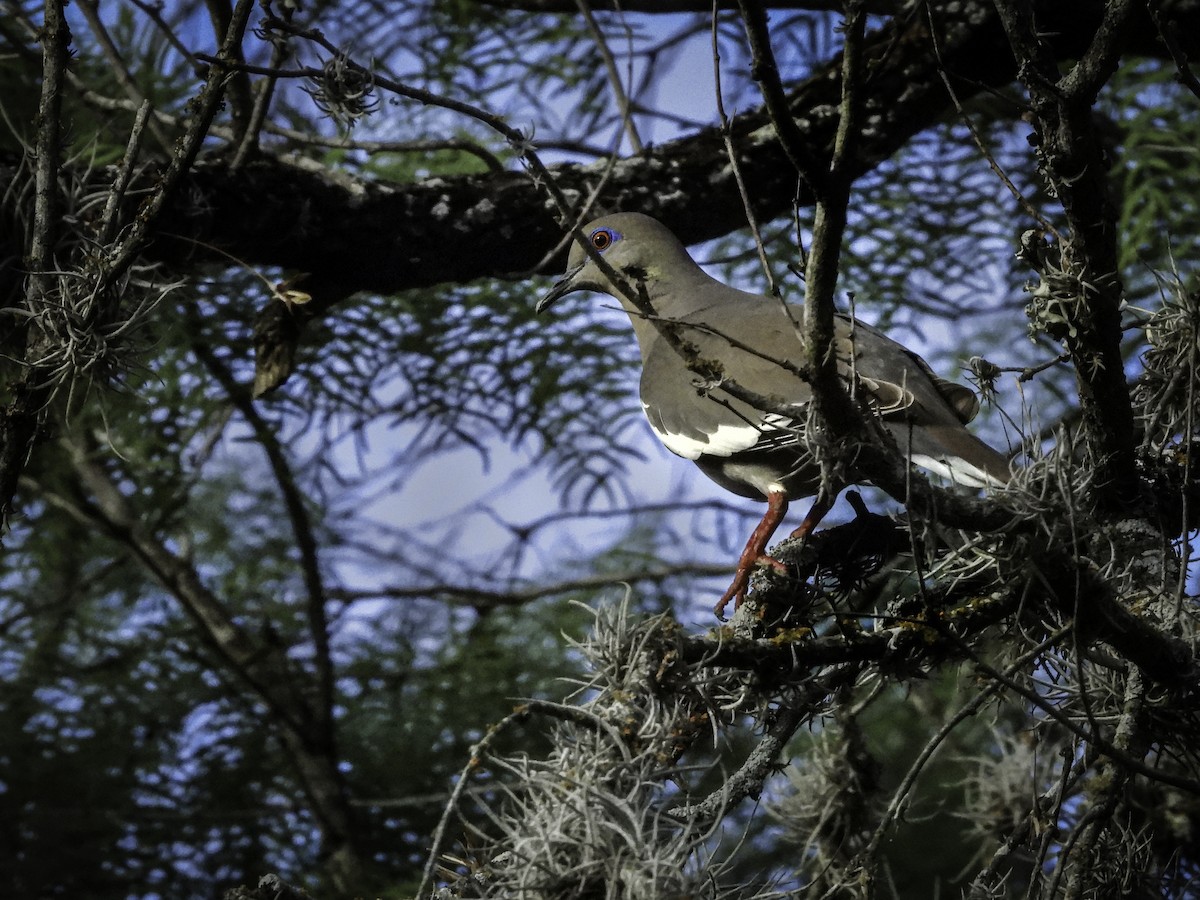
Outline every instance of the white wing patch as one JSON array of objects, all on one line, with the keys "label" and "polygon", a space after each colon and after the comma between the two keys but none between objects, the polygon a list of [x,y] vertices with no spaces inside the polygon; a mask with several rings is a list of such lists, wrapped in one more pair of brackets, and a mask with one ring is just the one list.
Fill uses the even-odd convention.
[{"label": "white wing patch", "polygon": [[790,420],[775,414],[767,414],[761,426],[748,423],[734,425],[726,424],[718,425],[715,431],[698,438],[662,431],[650,420],[650,425],[655,434],[668,450],[686,459],[695,460],[704,455],[727,457],[752,448],[762,440],[765,434],[790,424]]},{"label": "white wing patch", "polygon": [[667,433],[660,431],[652,425],[655,434],[670,451],[689,460],[695,460],[704,455],[712,455],[726,457],[753,447],[759,440],[761,433],[759,429],[749,425],[738,426],[720,425],[715,432],[698,439],[679,434]]}]

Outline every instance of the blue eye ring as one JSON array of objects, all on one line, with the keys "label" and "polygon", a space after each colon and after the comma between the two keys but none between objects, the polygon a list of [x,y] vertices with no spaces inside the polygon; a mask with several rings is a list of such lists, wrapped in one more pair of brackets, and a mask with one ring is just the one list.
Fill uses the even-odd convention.
[{"label": "blue eye ring", "polygon": [[612,245],[620,237],[618,233],[609,228],[601,227],[592,232],[589,239],[593,247],[597,250],[602,252]]}]

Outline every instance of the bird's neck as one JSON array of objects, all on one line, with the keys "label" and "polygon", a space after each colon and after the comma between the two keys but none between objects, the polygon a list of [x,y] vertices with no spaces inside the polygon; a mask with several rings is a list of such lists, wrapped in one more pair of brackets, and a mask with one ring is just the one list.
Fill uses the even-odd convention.
[{"label": "bird's neck", "polygon": [[632,289],[640,293],[640,299],[648,302],[649,310],[641,303],[635,303],[618,292],[613,293],[629,315],[644,357],[650,345],[659,338],[661,326],[675,320],[687,319],[707,305],[705,298],[714,286],[723,286],[697,266],[681,272],[673,272],[669,281],[658,277],[656,272],[624,273]]}]

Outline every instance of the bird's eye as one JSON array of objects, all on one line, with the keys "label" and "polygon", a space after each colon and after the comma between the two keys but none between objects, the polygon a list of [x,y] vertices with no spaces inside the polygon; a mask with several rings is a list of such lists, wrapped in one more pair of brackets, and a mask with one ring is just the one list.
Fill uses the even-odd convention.
[{"label": "bird's eye", "polygon": [[607,229],[602,228],[593,232],[590,238],[592,244],[597,250],[602,251],[608,248],[613,243],[613,233]]}]

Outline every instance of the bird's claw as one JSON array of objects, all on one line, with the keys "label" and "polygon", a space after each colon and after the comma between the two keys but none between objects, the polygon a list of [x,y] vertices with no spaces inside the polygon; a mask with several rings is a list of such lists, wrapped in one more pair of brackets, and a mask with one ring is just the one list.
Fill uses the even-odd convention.
[{"label": "bird's claw", "polygon": [[745,598],[749,585],[750,576],[754,566],[759,565],[766,565],[785,575],[788,571],[787,566],[775,558],[764,554],[759,556],[749,564],[739,565],[732,583],[719,600],[714,608],[714,612],[720,621],[725,621],[724,610],[732,599],[735,613]]}]

